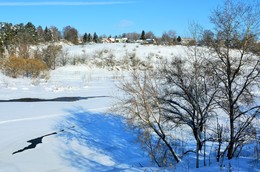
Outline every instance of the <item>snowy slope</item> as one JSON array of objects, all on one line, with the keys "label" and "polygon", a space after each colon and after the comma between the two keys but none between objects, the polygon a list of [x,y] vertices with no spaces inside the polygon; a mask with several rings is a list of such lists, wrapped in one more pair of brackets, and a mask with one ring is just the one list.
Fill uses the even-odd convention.
[{"label": "snowy slope", "polygon": [[[135,171],[133,172],[151,171],[220,171],[219,164],[213,163],[211,167],[201,168],[198,170],[194,169],[194,155],[189,156],[175,168],[164,169],[158,168],[151,161],[148,156],[142,149],[141,145],[136,142],[137,137],[135,133],[126,129],[126,125],[123,118],[112,114],[107,113],[114,102],[113,96],[118,93],[115,86],[118,76],[123,73],[96,68],[84,65],[72,66],[69,65],[50,72],[49,80],[41,79],[32,80],[25,78],[13,79],[0,74],[0,100],[16,99],[21,98],[36,98],[49,99],[61,97],[92,97],[87,99],[82,99],[78,101],[66,102],[0,102],[0,172],[52,172],[57,171],[62,172],[111,171]],[[184,55],[186,51],[184,47],[178,46],[172,47],[146,46],[135,44],[96,44],[98,45],[74,46],[64,45],[64,49],[66,49],[72,57],[84,54],[92,55],[101,50],[105,49],[111,52],[118,58],[122,57],[127,52],[135,52],[137,56],[145,58],[152,55],[156,61],[156,56],[163,56],[169,58]],[[223,171],[228,171],[229,162],[232,166],[234,171],[260,171],[259,165],[252,164],[250,159],[240,159],[224,163]],[[42,140],[42,144],[37,144],[35,148],[22,150],[30,145],[29,140]]]}]

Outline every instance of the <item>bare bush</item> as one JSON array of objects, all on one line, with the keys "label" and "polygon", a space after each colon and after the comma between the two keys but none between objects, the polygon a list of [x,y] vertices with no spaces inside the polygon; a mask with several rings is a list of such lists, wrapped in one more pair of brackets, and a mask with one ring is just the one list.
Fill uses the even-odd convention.
[{"label": "bare bush", "polygon": [[61,52],[59,58],[58,56],[58,61],[61,66],[66,66],[69,62],[69,53],[67,49],[62,51]]}]

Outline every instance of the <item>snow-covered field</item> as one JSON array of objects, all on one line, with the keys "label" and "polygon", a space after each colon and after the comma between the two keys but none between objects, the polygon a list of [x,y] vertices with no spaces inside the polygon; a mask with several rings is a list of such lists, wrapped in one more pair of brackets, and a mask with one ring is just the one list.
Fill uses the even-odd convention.
[{"label": "snow-covered field", "polygon": [[[68,102],[64,101],[24,102],[0,102],[0,172],[51,172],[112,171],[194,171],[220,171],[219,165],[216,164],[206,168],[195,169],[194,160],[184,159],[177,167],[166,169],[157,168],[151,161],[148,156],[142,149],[140,144],[136,142],[136,134],[127,129],[123,118],[108,113],[110,108],[114,102],[113,96],[118,94],[115,85],[118,81],[118,76],[120,72],[80,65],[75,66],[69,65],[64,67],[60,67],[50,73],[48,80],[44,79],[32,79],[23,78],[13,79],[0,74],[0,100],[6,100],[24,98],[33,98],[50,99],[62,97],[80,97],[80,100]],[[135,51],[138,57],[145,57],[153,55],[155,59],[159,56],[171,57],[181,55],[186,51],[181,46],[171,47],[145,46],[134,44],[113,44],[109,45],[99,44],[98,45],[76,46],[65,46],[64,48],[71,55],[93,54],[99,50],[105,49],[112,52],[117,58],[128,52]],[[244,159],[240,158],[232,161],[224,163],[223,171],[228,171],[228,165],[232,163],[233,171],[260,171],[260,167],[251,165],[251,159]],[[33,144],[38,141],[43,143],[38,144],[33,149]]]}]

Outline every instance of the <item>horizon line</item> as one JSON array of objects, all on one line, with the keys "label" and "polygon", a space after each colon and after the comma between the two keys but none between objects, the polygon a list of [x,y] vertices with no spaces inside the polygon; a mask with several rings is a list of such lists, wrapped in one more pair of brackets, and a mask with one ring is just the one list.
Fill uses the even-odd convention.
[{"label": "horizon line", "polygon": [[83,2],[77,1],[79,2],[67,1],[68,2],[64,1],[61,2],[57,1],[53,1],[51,2],[0,2],[0,6],[90,6],[107,5],[115,5],[126,4],[135,3],[135,1],[124,1],[112,2],[114,1],[104,2],[99,1],[91,2]]}]

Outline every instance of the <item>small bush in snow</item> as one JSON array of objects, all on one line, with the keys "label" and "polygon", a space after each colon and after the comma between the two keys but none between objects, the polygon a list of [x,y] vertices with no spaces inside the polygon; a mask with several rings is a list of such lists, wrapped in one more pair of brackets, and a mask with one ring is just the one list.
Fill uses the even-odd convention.
[{"label": "small bush in snow", "polygon": [[68,50],[64,50],[64,52],[63,50],[57,60],[59,64],[59,65],[64,66],[66,66],[69,62],[69,55]]},{"label": "small bush in snow", "polygon": [[93,56],[93,58],[102,58],[103,56],[103,51],[102,50],[98,50],[97,52],[96,50]]},{"label": "small bush in snow", "polygon": [[110,51],[108,49],[104,49],[103,52],[104,53],[108,53]]}]

